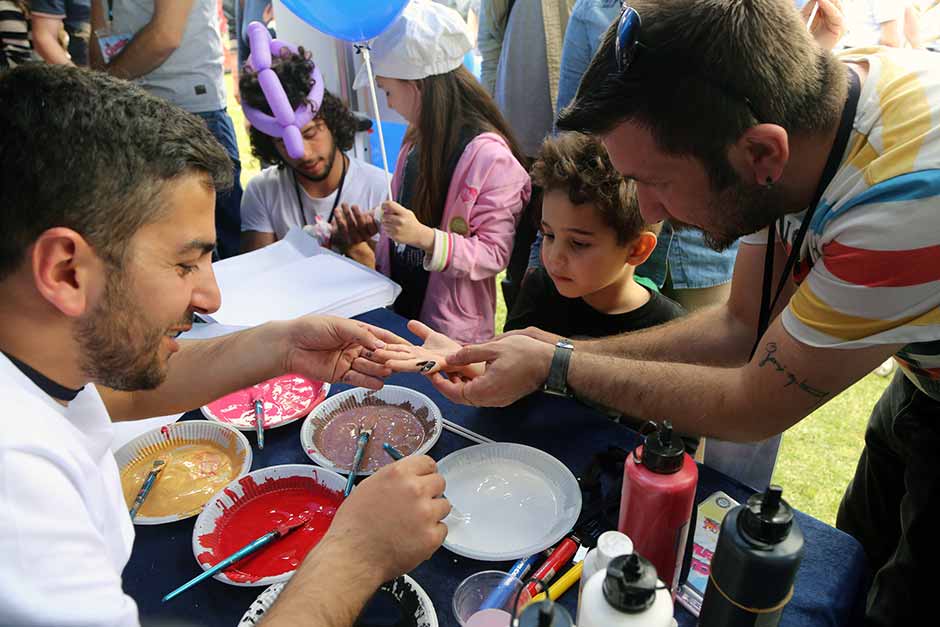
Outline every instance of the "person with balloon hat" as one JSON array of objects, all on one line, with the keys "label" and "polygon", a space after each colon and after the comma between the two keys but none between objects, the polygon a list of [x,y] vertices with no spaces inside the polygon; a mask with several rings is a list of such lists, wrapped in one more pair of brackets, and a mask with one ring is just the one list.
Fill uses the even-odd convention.
[{"label": "person with balloon hat", "polygon": [[[352,147],[359,122],[342,101],[324,88],[324,79],[308,52],[272,39],[268,29],[259,22],[254,22],[247,28],[252,46],[251,57],[240,76],[242,108],[251,125],[249,132],[253,152],[260,161],[275,164],[266,168],[247,184],[241,205],[243,253],[257,249],[283,238],[292,227],[306,228],[324,245],[330,246],[364,264],[374,267],[373,236],[379,231],[370,211],[386,198],[386,175],[381,169],[346,154]],[[276,110],[283,116],[290,113],[298,123],[282,126],[273,115]],[[290,136],[293,127],[301,140],[295,144]],[[342,237],[333,232],[336,224],[342,226]]]},{"label": "person with balloon hat", "polygon": [[[532,192],[523,156],[510,129],[491,97],[461,63],[472,43],[465,23],[455,10],[424,0],[412,0],[402,13],[372,44],[371,53],[377,86],[386,92],[388,104],[410,123],[396,164],[392,187],[394,200],[383,204],[382,227],[376,251],[376,268],[400,284],[403,290],[393,307],[398,314],[419,320],[461,342],[475,342],[493,337],[496,294],[495,276],[507,267],[518,219]],[[354,81],[357,89],[368,85],[368,73],[364,65]]]}]

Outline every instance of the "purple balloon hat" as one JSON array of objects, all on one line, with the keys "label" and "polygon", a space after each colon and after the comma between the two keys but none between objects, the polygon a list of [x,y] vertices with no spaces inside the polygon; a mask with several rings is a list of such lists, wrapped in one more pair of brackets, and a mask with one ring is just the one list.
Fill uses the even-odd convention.
[{"label": "purple balloon hat", "polygon": [[287,95],[275,72],[271,67],[273,57],[278,57],[285,48],[294,53],[298,53],[295,47],[280,40],[272,38],[267,28],[258,21],[249,24],[247,32],[251,52],[248,65],[257,72],[259,83],[273,114],[269,115],[244,103],[242,107],[245,115],[253,127],[271,137],[282,138],[288,154],[291,158],[298,159],[303,157],[305,153],[301,129],[314,118],[321,105],[324,93],[324,83],[319,70],[315,65],[311,73],[313,84],[305,102],[295,109],[291,108]]}]

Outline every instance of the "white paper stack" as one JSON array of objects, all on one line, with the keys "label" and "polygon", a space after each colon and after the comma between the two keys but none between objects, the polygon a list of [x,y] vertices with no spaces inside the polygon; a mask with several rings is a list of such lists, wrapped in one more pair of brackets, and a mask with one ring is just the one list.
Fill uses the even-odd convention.
[{"label": "white paper stack", "polygon": [[202,318],[230,327],[252,327],[273,320],[284,320],[310,313],[351,317],[393,303],[401,291],[401,287],[383,275],[320,246],[315,240],[296,227],[278,242],[258,250],[214,263],[213,267],[221,293],[222,305],[218,311]]}]

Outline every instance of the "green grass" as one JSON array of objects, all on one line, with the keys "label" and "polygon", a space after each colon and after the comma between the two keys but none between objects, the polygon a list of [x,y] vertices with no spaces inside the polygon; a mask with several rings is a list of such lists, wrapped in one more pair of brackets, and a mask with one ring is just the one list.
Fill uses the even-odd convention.
[{"label": "green grass", "polygon": [[[890,380],[871,374],[786,432],[784,436],[773,479],[784,487],[785,497],[793,506],[829,524],[834,524],[838,505],[846,485],[853,474],[859,454],[863,447],[865,427],[870,411]],[[240,107],[230,95],[228,110],[235,124],[242,164],[242,186],[259,171],[259,164],[251,154],[249,141]],[[506,317],[506,309],[500,289],[497,290],[496,329],[501,331]]]}]

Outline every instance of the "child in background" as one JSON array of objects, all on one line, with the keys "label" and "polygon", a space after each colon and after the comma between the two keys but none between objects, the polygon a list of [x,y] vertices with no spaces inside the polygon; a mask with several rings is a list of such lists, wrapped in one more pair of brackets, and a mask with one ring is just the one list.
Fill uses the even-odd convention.
[{"label": "child in background", "polygon": [[[425,0],[412,0],[398,20],[372,43],[372,59],[378,87],[386,92],[388,104],[408,121],[409,127],[396,165],[393,183],[394,202],[383,203],[381,236],[376,249],[376,268],[400,284],[404,289],[393,307],[398,314],[419,320],[459,342],[474,343],[493,338],[496,297],[496,275],[508,265],[518,219],[532,191],[521,153],[494,101],[461,63],[472,44],[465,24],[456,11]],[[368,85],[364,66],[356,78],[355,89]]]},{"label": "child in background", "polygon": [[645,225],[639,211],[632,183],[625,180],[613,167],[604,147],[596,138],[578,133],[564,133],[545,140],[532,170],[532,182],[544,190],[541,222],[543,237],[541,256],[544,267],[533,270],[525,278],[517,301],[506,322],[505,331],[531,326],[566,337],[602,337],[654,326],[682,316],[685,312],[679,304],[635,281],[634,270],[650,256],[658,241],[653,227]]}]

